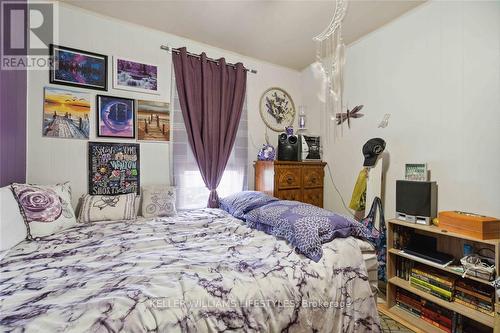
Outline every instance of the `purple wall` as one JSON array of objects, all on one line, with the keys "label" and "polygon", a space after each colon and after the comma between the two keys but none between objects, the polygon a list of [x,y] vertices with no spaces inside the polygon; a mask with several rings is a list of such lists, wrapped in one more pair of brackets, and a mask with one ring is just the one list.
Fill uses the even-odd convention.
[{"label": "purple wall", "polygon": [[13,182],[25,182],[26,176],[26,123],[27,107],[26,103],[27,91],[27,74],[25,70],[0,70],[0,170],[0,188]]}]

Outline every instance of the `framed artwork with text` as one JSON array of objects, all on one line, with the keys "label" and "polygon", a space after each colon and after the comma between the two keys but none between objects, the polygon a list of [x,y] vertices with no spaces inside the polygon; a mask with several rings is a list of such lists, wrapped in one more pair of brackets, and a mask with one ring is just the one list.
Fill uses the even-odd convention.
[{"label": "framed artwork with text", "polygon": [[130,193],[135,193],[140,194],[140,144],[127,143],[89,142],[88,149],[88,161],[89,165],[88,176],[89,195],[116,195]]}]

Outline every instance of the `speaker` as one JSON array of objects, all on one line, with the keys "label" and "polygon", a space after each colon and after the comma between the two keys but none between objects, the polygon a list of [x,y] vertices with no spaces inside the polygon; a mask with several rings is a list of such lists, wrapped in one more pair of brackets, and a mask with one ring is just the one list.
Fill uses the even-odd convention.
[{"label": "speaker", "polygon": [[409,222],[429,225],[433,218],[437,217],[437,185],[435,181],[416,181],[396,180],[396,218]]},{"label": "speaker", "polygon": [[278,160],[285,161],[299,161],[299,141],[297,136],[293,135],[288,135],[285,133],[280,133],[278,140]]}]

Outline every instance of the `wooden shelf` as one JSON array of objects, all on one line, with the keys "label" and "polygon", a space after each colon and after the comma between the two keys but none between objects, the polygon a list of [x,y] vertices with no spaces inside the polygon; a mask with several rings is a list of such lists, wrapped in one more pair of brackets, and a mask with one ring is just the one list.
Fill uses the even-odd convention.
[{"label": "wooden shelf", "polygon": [[411,286],[409,282],[405,280],[398,277],[393,277],[388,280],[389,283],[406,290],[423,298],[460,314],[464,316],[479,322],[487,326],[494,328],[495,322],[495,318],[493,317],[455,302],[449,302],[441,299],[417,288]]},{"label": "wooden shelf", "polygon": [[433,225],[427,226],[429,225],[424,225],[406,222],[401,220],[395,219],[391,219],[387,221],[389,223],[403,226],[432,233],[466,240],[476,242],[493,245],[497,247],[500,242],[500,239],[483,240],[460,234],[443,230]]},{"label": "wooden shelf", "polygon": [[404,320],[405,321],[410,323],[420,329],[424,332],[429,333],[444,333],[445,331],[429,323],[401,308],[396,305],[389,309],[394,315]]},{"label": "wooden shelf", "polygon": [[[392,248],[388,250],[388,254],[389,253],[402,257],[406,258],[410,260],[424,264],[446,272],[447,272],[460,276],[462,276],[463,273],[454,270],[448,267],[442,267],[442,266],[438,264],[434,264],[430,261],[417,259],[415,256],[411,256],[404,253],[400,253],[401,250],[393,248]],[[491,286],[491,283],[494,281],[489,281],[475,277],[470,276],[466,274],[466,278]]]}]

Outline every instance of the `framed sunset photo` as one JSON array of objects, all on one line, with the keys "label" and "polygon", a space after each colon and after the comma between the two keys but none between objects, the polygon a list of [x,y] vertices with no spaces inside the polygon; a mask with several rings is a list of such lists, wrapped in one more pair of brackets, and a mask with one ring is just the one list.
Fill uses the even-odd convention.
[{"label": "framed sunset photo", "polygon": [[97,95],[96,105],[97,117],[97,137],[106,137],[130,139],[135,139],[135,102],[133,99],[118,97],[99,95]]},{"label": "framed sunset photo", "polygon": [[50,61],[49,79],[50,83],[55,84],[106,91],[107,89],[107,56],[95,53],[57,45],[51,44],[50,51],[51,63]]},{"label": "framed sunset photo", "polygon": [[159,94],[158,79],[158,66],[152,64],[148,64],[118,57],[113,57],[113,88],[131,91],[153,94]]}]

